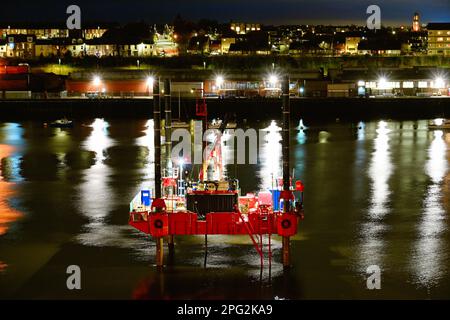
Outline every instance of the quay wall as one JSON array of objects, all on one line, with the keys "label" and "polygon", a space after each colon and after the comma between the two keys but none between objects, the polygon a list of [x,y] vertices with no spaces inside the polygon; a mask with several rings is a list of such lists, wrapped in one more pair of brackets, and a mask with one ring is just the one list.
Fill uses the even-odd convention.
[{"label": "quay wall", "polygon": [[[429,119],[439,117],[450,118],[450,98],[377,98],[373,99],[353,98],[309,98],[291,99],[291,111],[293,119],[334,119],[338,118],[342,120],[399,119]],[[92,118],[96,117],[113,118],[151,118],[153,110],[153,101],[149,99],[59,99],[25,100],[0,100],[0,120],[15,120],[36,119],[49,120],[63,117],[74,118]],[[281,99],[267,99],[207,99],[208,114],[209,118],[222,117],[227,113],[238,120],[258,120],[277,119],[281,117]],[[191,99],[180,100],[172,98],[173,118],[189,119],[195,117],[195,100]]]}]

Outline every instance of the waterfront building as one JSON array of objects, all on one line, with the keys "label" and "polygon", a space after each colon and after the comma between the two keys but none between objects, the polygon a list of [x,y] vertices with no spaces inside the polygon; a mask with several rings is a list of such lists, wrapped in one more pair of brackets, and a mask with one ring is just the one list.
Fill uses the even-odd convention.
[{"label": "waterfront building", "polygon": [[428,55],[441,55],[450,56],[450,23],[429,23],[427,27],[428,33]]},{"label": "waterfront building", "polygon": [[[370,70],[367,68],[350,68],[339,70],[330,70],[329,74],[333,83],[338,83],[349,84],[349,88],[363,88],[366,95],[383,96],[448,96],[450,92],[450,81],[448,77],[450,73],[450,69],[429,67],[416,67],[412,68],[399,68]],[[347,96],[353,96],[350,91]]]}]

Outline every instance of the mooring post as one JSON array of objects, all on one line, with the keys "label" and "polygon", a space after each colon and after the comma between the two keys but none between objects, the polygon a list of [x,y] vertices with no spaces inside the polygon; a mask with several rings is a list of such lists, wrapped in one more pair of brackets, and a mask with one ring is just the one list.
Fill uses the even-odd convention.
[{"label": "mooring post", "polygon": [[[172,167],[171,150],[172,144],[171,140],[172,130],[172,121],[171,98],[171,80],[167,78],[164,82],[164,91],[165,113],[165,135],[166,157],[166,166],[168,177],[171,177],[173,172],[172,171],[173,165]],[[174,239],[173,235],[168,235],[168,245],[170,254],[174,248]],[[174,195],[170,194],[172,196]]]},{"label": "mooring post", "polygon": [[[282,150],[283,172],[283,191],[289,191],[290,189],[290,119],[290,109],[289,86],[289,75],[284,75],[282,82],[282,101],[283,117],[282,140]],[[290,240],[288,236],[283,236],[282,244],[283,258],[283,267],[287,269],[290,265]],[[283,201],[283,212],[286,213],[290,212],[290,199],[286,198]]]}]

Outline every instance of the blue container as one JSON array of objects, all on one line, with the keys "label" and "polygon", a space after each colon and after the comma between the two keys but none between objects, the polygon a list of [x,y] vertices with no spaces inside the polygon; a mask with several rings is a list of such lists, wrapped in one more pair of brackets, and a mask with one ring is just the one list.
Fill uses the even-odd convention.
[{"label": "blue container", "polygon": [[141,190],[141,204],[145,206],[150,206],[151,204],[151,194],[150,190]]},{"label": "blue container", "polygon": [[272,189],[274,190],[270,190],[272,194],[273,202],[273,210],[277,211],[281,209],[279,207],[280,197],[281,191],[276,189]]}]

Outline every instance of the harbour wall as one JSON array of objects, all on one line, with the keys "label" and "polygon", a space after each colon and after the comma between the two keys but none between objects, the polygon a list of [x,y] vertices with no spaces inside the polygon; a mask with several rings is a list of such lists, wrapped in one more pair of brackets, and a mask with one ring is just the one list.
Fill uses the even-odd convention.
[{"label": "harbour wall", "polygon": [[[291,99],[291,114],[294,119],[316,119],[325,120],[336,119],[347,120],[396,119],[428,119],[440,117],[450,118],[450,98],[432,97],[434,98],[376,98],[372,99],[360,98],[307,98]],[[0,100],[0,121],[33,119],[50,120],[64,117],[76,119],[81,118],[151,118],[153,110],[153,100],[148,99],[59,99],[25,100]],[[281,118],[281,99],[207,99],[208,118],[222,118],[227,114],[238,121],[246,119],[257,120],[277,119]],[[195,109],[196,101],[192,99],[179,100],[172,98],[172,112],[175,119],[179,117],[183,120],[195,117]]]}]

